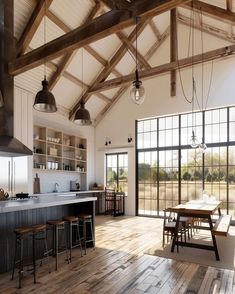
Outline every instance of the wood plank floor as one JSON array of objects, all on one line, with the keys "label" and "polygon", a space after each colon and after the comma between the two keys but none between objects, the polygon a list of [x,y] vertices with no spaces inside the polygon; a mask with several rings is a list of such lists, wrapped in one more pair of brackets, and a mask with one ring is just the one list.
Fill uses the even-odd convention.
[{"label": "wood plank floor", "polygon": [[[235,293],[235,289],[234,272],[229,270],[203,266],[186,262],[182,262],[144,254],[145,251],[161,240],[162,234],[162,220],[149,218],[135,217],[119,217],[115,218],[108,216],[98,216],[96,220],[96,250],[89,249],[87,255],[81,258],[79,249],[74,249],[73,252],[74,257],[72,263],[67,264],[63,255],[60,256],[58,272],[53,270],[49,275],[47,266],[45,262],[39,269],[37,275],[37,284],[33,284],[33,279],[32,275],[28,275],[23,279],[23,290],[17,289],[18,283],[17,278],[13,281],[10,280],[10,273],[0,275],[0,293],[42,293],[46,294],[51,293],[69,293],[85,294],[92,293],[101,294],[128,293],[132,294],[147,293],[199,293],[203,294],[208,293]],[[51,257],[51,267],[54,267],[55,261]]]}]

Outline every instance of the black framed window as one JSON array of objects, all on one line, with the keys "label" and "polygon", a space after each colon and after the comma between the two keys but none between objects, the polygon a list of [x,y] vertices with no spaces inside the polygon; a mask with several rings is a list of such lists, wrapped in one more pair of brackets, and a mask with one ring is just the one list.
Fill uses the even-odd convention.
[{"label": "black framed window", "polygon": [[[231,214],[235,220],[235,106],[190,113],[186,113],[164,117],[153,118],[139,121],[136,122],[137,146],[137,164],[136,168],[137,180],[137,214],[142,215],[161,215],[162,209],[193,199],[199,199],[202,195],[202,191],[205,190],[210,194],[223,202],[222,212]],[[199,142],[202,142],[203,138],[207,146],[206,152],[202,153],[199,149],[191,149],[190,142],[193,127]]]},{"label": "black framed window", "polygon": [[107,187],[111,187],[118,191],[128,192],[128,154],[126,153],[114,153],[112,154],[106,154],[106,185]]}]

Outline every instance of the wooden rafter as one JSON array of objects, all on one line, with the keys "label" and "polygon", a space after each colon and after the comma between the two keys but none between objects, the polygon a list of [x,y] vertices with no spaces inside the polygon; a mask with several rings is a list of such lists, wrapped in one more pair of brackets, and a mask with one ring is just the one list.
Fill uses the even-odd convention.
[{"label": "wooden rafter", "polygon": [[169,36],[170,32],[170,27],[168,26],[167,28],[160,37],[160,39],[155,42],[148,51],[145,56],[145,59],[149,60],[161,45],[166,39]]},{"label": "wooden rafter", "polygon": [[[66,55],[63,59],[58,67],[56,72],[52,75],[51,79],[49,82],[49,89],[50,91],[54,88],[56,84],[67,68],[72,60],[76,53],[76,51],[74,51],[67,54]],[[100,4],[96,4],[89,14],[86,18],[84,22],[84,24],[89,23],[100,9]]]},{"label": "wooden rafter", "polygon": [[[64,77],[69,80],[73,83],[78,85],[79,87],[83,87],[84,89],[88,89],[89,87],[88,85],[79,79],[67,72],[64,72],[63,77]],[[97,98],[98,97],[107,103],[108,102],[109,104],[110,100],[108,97],[101,93],[96,93]]]},{"label": "wooden rafter", "polygon": [[[65,32],[67,33],[71,31],[71,29],[60,19],[53,13],[49,10],[47,12],[47,17],[53,22],[61,29]],[[85,47],[84,45],[84,49],[90,54],[99,62],[104,66],[108,65],[107,64],[107,61],[98,54],[90,45],[86,45]],[[120,77],[121,75],[118,71],[114,69],[113,72],[113,73],[116,77]],[[95,12],[95,8],[96,10],[99,6],[94,8],[93,13]],[[99,4],[100,6],[100,1]]]},{"label": "wooden rafter", "polygon": [[[106,106],[98,115],[95,121],[95,126],[99,123],[102,118],[115,104],[125,92],[129,87],[129,85],[124,85],[126,86],[121,87],[114,96],[111,103]],[[166,39],[169,34],[169,26],[163,33],[163,34],[159,36],[159,40],[156,41],[151,47],[146,54],[145,57],[146,60],[149,60],[161,45]]]},{"label": "wooden rafter", "polygon": [[95,126],[97,126],[97,125],[103,117],[108,111],[109,110],[111,110],[109,109],[115,105],[115,104],[119,99],[126,91],[129,87],[129,84],[128,86],[122,87],[119,89],[112,99],[112,102],[106,105],[98,115],[95,120]]},{"label": "wooden rafter", "polygon": [[[215,27],[205,23],[202,24],[202,27],[194,23],[194,28],[201,30],[202,28],[202,31],[207,33],[220,39],[233,43],[235,43],[235,35],[228,36],[228,32],[221,29]],[[181,14],[178,13],[178,22],[188,26],[192,26],[192,24],[190,18]]]},{"label": "wooden rafter", "polygon": [[[202,11],[202,13],[208,16],[210,16],[214,18],[229,24],[235,24],[235,13],[229,10],[220,8],[221,7],[216,6],[200,1],[193,1],[193,6],[194,10]],[[192,3],[185,3],[183,6],[183,7],[188,9],[192,9]]]},{"label": "wooden rafter", "polygon": [[231,12],[232,10],[232,0],[226,0],[226,6],[227,10]]},{"label": "wooden rafter", "polygon": [[[127,36],[126,38],[125,34],[120,31],[116,33],[117,37],[127,46],[130,51],[130,53],[135,57],[137,54],[137,59],[139,63],[147,69],[147,68],[151,68],[150,64],[146,61],[146,60],[137,50],[137,48],[134,48],[134,47],[130,41],[129,43]],[[112,9],[117,9],[117,7],[114,8],[113,2],[115,2],[115,5],[118,5],[118,1],[105,1],[105,0],[103,1],[106,5],[107,6]],[[123,3],[124,1],[126,5],[127,3],[125,0],[124,0],[120,1]],[[130,7],[130,3],[128,3],[128,7],[129,5]]]},{"label": "wooden rafter", "polygon": [[[179,60],[179,61],[167,63],[159,66],[154,67],[150,70],[146,70],[139,72],[140,78],[145,79],[162,74],[166,73],[174,69],[183,68],[189,66],[193,64],[200,64],[202,61],[205,62],[212,60],[219,59],[226,56],[230,56],[235,54],[235,45],[229,45],[231,46],[224,47],[207,52],[204,53],[202,58],[202,54],[196,55],[192,58],[190,57]],[[118,78],[110,80],[100,83],[90,91],[90,94],[98,92],[102,89],[102,92],[106,90],[111,89],[125,85],[131,82],[133,78],[132,74],[127,75],[122,77],[123,78]]]},{"label": "wooden rafter", "polygon": [[[170,61],[173,62],[177,60],[178,56],[178,51],[177,32],[177,12],[176,8],[174,9],[172,9],[170,13]],[[174,68],[170,73],[170,77],[171,81],[170,88],[171,97],[176,96],[176,71]]]},{"label": "wooden rafter", "polygon": [[124,0],[102,0],[103,3],[108,7],[112,9],[128,9],[130,7],[130,3],[128,1]]},{"label": "wooden rafter", "polygon": [[[108,64],[108,62],[100,55],[90,46],[88,45],[83,47],[85,48],[84,49],[90,54],[98,61],[104,66],[107,66]],[[114,69],[112,71],[115,76],[120,77],[121,75],[121,74],[118,70]]]},{"label": "wooden rafter", "polygon": [[17,55],[23,55],[25,51],[29,45],[32,39],[42,20],[45,14],[45,12],[50,6],[53,0],[42,0],[38,1],[34,10],[17,44]]},{"label": "wooden rafter", "polygon": [[[142,18],[143,21],[153,17],[154,16],[174,8],[184,3],[188,2],[188,0],[150,0],[134,1],[130,6],[130,10],[115,10],[108,12],[93,20],[88,24],[80,27],[56,39],[49,42],[45,45],[38,48],[24,55],[17,58],[9,63],[9,73],[15,75],[26,71],[42,64],[46,58],[49,60],[56,58],[63,54],[68,53],[83,46],[101,39],[111,34],[119,31],[134,24],[134,17],[138,15]],[[132,10],[132,16],[130,13]]]},{"label": "wooden rafter", "polygon": [[137,53],[137,59],[139,63],[147,69],[150,69],[151,67],[150,65],[146,60],[138,51],[136,52],[136,48],[134,48],[134,46],[130,43],[128,39],[122,32],[119,32],[116,34],[119,38],[128,48],[132,53],[134,57],[136,53]]},{"label": "wooden rafter", "polygon": [[[119,62],[125,54],[127,50],[126,46],[123,43],[119,48],[115,54],[111,59],[108,65],[102,71],[98,76],[95,81],[86,92],[82,96],[85,101],[90,97],[89,93],[91,89],[95,87],[98,83],[103,81],[106,79],[113,69]],[[71,111],[70,114],[69,118],[71,119],[77,110],[80,105],[81,96],[78,100],[78,101]],[[147,23],[139,23],[137,26],[137,38],[139,35],[144,29],[146,27]],[[135,40],[136,36],[136,30],[134,29],[131,33],[128,38],[129,42],[133,42]]]},{"label": "wooden rafter", "polygon": [[149,23],[150,26],[157,39],[160,40],[161,34],[154,22],[152,19]]}]

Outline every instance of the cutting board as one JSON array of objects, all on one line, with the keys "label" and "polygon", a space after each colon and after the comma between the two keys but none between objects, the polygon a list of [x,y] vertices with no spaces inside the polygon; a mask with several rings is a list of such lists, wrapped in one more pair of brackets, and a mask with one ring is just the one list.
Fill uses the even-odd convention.
[{"label": "cutting board", "polygon": [[36,172],[36,177],[34,179],[34,194],[39,194],[40,192],[40,178],[39,178],[37,173]]}]

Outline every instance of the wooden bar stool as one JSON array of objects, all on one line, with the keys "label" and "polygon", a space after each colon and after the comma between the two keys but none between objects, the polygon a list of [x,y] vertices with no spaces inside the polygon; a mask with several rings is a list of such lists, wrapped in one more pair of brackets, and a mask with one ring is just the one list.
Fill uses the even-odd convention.
[{"label": "wooden bar stool", "polygon": [[33,249],[33,267],[34,279],[34,283],[36,283],[36,250],[35,243],[39,241],[43,241],[44,245],[44,250],[40,264],[41,267],[42,263],[42,259],[46,256],[47,260],[49,273],[51,272],[50,268],[49,259],[49,253],[47,241],[47,228],[46,224],[38,224],[40,225],[36,225],[32,226],[33,230],[33,236],[32,234],[33,240],[33,245],[32,243]]},{"label": "wooden bar stool", "polygon": [[[12,280],[14,279],[14,275],[15,269],[17,266],[18,264],[19,273],[18,271],[19,277],[19,288],[23,287],[22,286],[22,281],[24,269],[23,260],[24,262],[24,253],[23,255],[24,247],[24,240],[29,238],[30,234],[34,233],[33,232],[33,228],[28,226],[29,227],[24,227],[16,228],[14,231],[16,240],[15,245],[14,263],[13,267],[12,276]],[[17,260],[17,256],[19,252],[19,260]]]},{"label": "wooden bar stool", "polygon": [[[67,245],[65,226],[65,222],[62,220],[51,220],[47,221],[47,224],[52,227],[53,235],[53,252],[56,258],[56,270],[58,270],[58,255],[63,252],[66,251],[68,264],[69,262],[69,258],[68,254]],[[59,249],[59,245],[60,246],[58,238],[59,238],[59,232],[61,232],[61,234],[64,240],[64,248],[60,247]]]},{"label": "wooden bar stool", "polygon": [[[95,249],[95,240],[93,232],[92,217],[92,215],[88,214],[79,214],[78,216],[79,220],[82,224],[83,231],[82,236],[83,234],[82,241],[83,239],[85,253],[86,255],[86,244],[90,242],[93,242],[93,246]],[[88,236],[87,231],[87,224],[91,225],[90,226],[90,236]]]},{"label": "wooden bar stool", "polygon": [[[81,253],[81,257],[83,256],[82,251],[82,246],[79,229],[79,218],[75,216],[66,216],[62,219],[67,222],[68,222],[69,228],[68,227],[69,236],[68,241],[69,239],[70,258],[70,263],[72,259],[72,248],[78,247],[79,245]],[[75,228],[74,236],[76,236],[76,238],[73,243],[73,228]]]},{"label": "wooden bar stool", "polygon": [[[26,239],[32,241],[32,261],[27,265],[32,265],[33,267],[32,269],[34,277],[34,283],[36,283],[36,250],[37,250],[36,246],[36,242],[40,240],[45,242],[44,243],[44,247],[43,258],[46,254],[48,259],[49,258],[48,251],[46,233],[46,225],[42,224],[30,226],[25,227],[21,227],[14,230],[16,237],[15,249],[14,264],[12,274],[12,281],[14,278],[14,273],[15,269],[19,264],[19,288],[23,287],[22,286],[22,281],[24,270],[24,240]],[[15,260],[17,259],[18,252],[20,253],[19,260]],[[49,260],[48,261],[48,267],[49,265]]]}]

